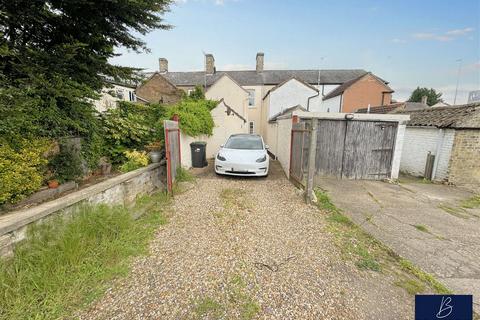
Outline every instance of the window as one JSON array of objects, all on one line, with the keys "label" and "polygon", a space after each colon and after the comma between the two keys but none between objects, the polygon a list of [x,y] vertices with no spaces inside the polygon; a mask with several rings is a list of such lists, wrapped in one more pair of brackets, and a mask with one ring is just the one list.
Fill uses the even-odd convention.
[{"label": "window", "polygon": [[129,92],[129,101],[136,101],[136,98],[134,92],[130,91]]},{"label": "window", "polygon": [[195,91],[192,89],[188,89],[187,91],[187,95],[189,96]]},{"label": "window", "polygon": [[249,132],[250,134],[254,134],[254,123],[255,122],[251,121],[249,123]]},{"label": "window", "polygon": [[253,89],[249,89],[247,90],[248,94],[248,103],[249,107],[254,107],[255,105],[255,90]]}]

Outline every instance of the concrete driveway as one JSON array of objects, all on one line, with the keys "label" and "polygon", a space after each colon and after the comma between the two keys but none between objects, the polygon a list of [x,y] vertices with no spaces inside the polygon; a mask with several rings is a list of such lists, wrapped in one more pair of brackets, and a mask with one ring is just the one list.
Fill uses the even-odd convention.
[{"label": "concrete driveway", "polygon": [[480,208],[468,209],[462,207],[464,200],[473,197],[472,193],[455,187],[422,182],[418,180],[410,179],[397,185],[376,181],[361,181],[325,179],[318,180],[318,185],[328,192],[333,202],[368,232],[389,246],[400,255],[410,260],[425,271],[434,274],[436,278],[457,294],[474,294],[474,308],[478,314],[480,310]]}]

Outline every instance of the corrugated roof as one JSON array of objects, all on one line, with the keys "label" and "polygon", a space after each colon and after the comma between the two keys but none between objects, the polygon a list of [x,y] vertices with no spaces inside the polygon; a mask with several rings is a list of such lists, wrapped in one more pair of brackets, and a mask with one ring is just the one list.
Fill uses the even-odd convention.
[{"label": "corrugated roof", "polygon": [[404,111],[422,110],[428,108],[428,105],[422,103],[412,102],[398,102],[387,105],[370,107],[370,111],[368,112],[368,108],[363,108],[357,109],[356,113],[371,113],[379,114],[396,113],[400,111]]},{"label": "corrugated roof", "polygon": [[408,126],[428,126],[440,128],[451,128],[474,129],[480,129],[480,102],[475,103],[456,106],[439,107],[413,111],[403,110],[395,113],[402,114],[410,114],[410,121],[408,122]]},{"label": "corrugated roof", "polygon": [[[292,78],[296,78],[309,84],[313,85],[318,83],[318,70],[265,70],[260,73],[254,70],[247,70],[243,71],[217,71],[212,75],[205,75],[205,71],[183,72],[168,72],[161,75],[177,86],[187,86],[204,85],[206,80],[207,86],[211,85],[226,73],[242,86],[267,85],[276,85]],[[347,81],[368,73],[364,70],[356,69],[350,70],[321,70],[320,75],[320,84],[342,84]],[[153,73],[145,73],[147,77]]]}]

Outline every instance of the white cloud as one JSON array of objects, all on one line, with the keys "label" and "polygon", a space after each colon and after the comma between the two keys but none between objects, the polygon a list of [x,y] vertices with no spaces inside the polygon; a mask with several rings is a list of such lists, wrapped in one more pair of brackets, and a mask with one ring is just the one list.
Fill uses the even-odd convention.
[{"label": "white cloud", "polygon": [[470,27],[466,27],[468,28],[459,29],[455,29],[447,31],[441,34],[433,33],[429,33],[421,32],[412,34],[412,37],[419,40],[433,40],[445,42],[446,41],[450,41],[462,36],[464,36],[474,31],[474,29]]},{"label": "white cloud", "polygon": [[454,36],[464,35],[468,33],[473,32],[474,30],[473,28],[467,27],[468,28],[461,29],[457,29],[451,30],[446,32],[447,35]]},{"label": "white cloud", "polygon": [[406,43],[407,41],[403,39],[397,38],[395,38],[391,40],[393,43],[402,44]]}]

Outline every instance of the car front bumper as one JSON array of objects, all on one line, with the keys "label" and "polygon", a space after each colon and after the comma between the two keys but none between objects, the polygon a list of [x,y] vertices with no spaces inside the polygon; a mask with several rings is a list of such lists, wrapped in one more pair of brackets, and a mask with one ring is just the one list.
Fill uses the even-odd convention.
[{"label": "car front bumper", "polygon": [[217,158],[215,161],[215,171],[217,174],[237,176],[264,176],[268,175],[269,163],[268,158],[266,162],[251,164],[234,163],[227,161],[219,161]]}]

